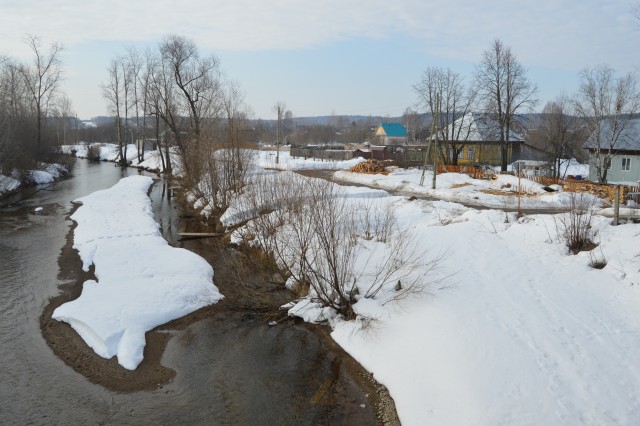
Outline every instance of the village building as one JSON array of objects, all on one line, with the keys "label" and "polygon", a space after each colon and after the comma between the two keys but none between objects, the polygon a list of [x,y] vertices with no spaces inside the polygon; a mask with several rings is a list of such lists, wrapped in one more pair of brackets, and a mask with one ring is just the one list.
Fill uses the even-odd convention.
[{"label": "village building", "polygon": [[382,123],[376,127],[374,134],[378,141],[378,145],[403,145],[407,143],[407,131],[404,125],[397,123]]},{"label": "village building", "polygon": [[[610,161],[607,161],[607,182],[619,182],[623,183],[640,181],[640,117],[630,121],[628,126],[621,132],[616,142],[613,146]],[[597,144],[595,135],[591,135],[583,147],[589,151],[589,180],[594,181],[598,181],[596,163],[598,159],[596,154],[597,150]],[[601,140],[606,140],[606,135],[610,132],[608,124],[604,123],[601,127]],[[600,145],[601,151],[608,152],[609,147],[606,142]],[[604,162],[604,157],[599,160]]]},{"label": "village building", "polygon": [[[450,161],[454,155],[454,150],[458,151],[457,164],[462,166],[469,165],[483,165],[498,166],[502,163],[501,148],[503,143],[500,139],[499,128],[497,122],[484,115],[468,113],[454,121],[446,128],[448,151],[444,153]],[[511,164],[516,161],[544,161],[548,157],[547,153],[527,143],[524,136],[515,132],[509,132],[507,142],[507,163]]]}]

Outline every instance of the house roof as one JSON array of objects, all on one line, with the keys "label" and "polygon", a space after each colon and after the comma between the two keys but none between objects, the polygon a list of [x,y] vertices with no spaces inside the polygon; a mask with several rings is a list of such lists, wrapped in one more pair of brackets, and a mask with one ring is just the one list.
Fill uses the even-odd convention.
[{"label": "house roof", "polygon": [[[380,126],[384,134],[382,135],[389,137],[406,137],[407,133],[406,129],[402,124],[398,123],[381,123]],[[381,133],[376,132],[380,135]]]},{"label": "house roof", "polygon": [[[479,114],[468,113],[456,120],[447,127],[447,133],[450,138],[453,133],[453,140],[462,141],[487,142],[494,142],[500,140],[500,136],[498,123],[485,115]],[[509,141],[520,142],[525,140],[523,136],[514,132],[509,132]]]},{"label": "house roof", "polygon": [[[613,148],[618,151],[640,151],[640,117],[629,121],[627,126],[620,132],[620,135]],[[600,131],[601,138],[605,140],[610,132],[611,124],[608,120],[602,123]],[[595,140],[595,134],[592,134],[582,147],[586,149],[595,148],[596,145]],[[608,148],[608,144],[606,143],[600,146]]]}]

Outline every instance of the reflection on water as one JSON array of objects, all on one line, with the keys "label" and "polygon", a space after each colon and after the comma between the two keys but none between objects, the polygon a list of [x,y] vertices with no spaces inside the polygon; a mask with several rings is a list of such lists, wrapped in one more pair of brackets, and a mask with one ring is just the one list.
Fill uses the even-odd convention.
[{"label": "reflection on water", "polygon": [[[11,199],[11,205],[0,209],[0,372],[0,423],[130,424],[136,423],[173,424],[211,423],[216,424],[376,424],[371,411],[359,408],[365,397],[344,374],[335,374],[341,366],[335,355],[325,349],[316,335],[303,326],[282,326],[270,328],[261,320],[242,320],[241,315],[226,315],[201,321],[179,331],[173,331],[174,336],[167,347],[162,363],[178,371],[174,382],[154,391],[125,394],[112,392],[91,383],[67,366],[51,352],[40,333],[39,317],[49,298],[58,293],[58,257],[72,223],[65,218],[72,207],[71,200],[114,185],[121,177],[139,173],[134,169],[120,169],[108,163],[102,164],[78,160],[71,178],[36,192],[25,198],[24,193]],[[166,180],[158,180],[151,192],[155,214],[165,238],[173,239],[184,223]],[[42,212],[34,212],[35,207],[43,207]]]}]

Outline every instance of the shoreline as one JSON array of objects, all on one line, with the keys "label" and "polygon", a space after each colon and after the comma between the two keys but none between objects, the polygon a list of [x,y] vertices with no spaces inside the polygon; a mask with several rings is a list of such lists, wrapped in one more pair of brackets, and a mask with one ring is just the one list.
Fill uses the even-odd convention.
[{"label": "shoreline", "polygon": [[[106,359],[96,354],[73,329],[69,324],[55,320],[51,317],[54,310],[59,306],[78,297],[86,280],[95,279],[92,266],[88,272],[82,271],[82,261],[73,247],[73,232],[77,226],[73,223],[66,238],[66,242],[59,256],[59,268],[58,279],[66,283],[59,286],[60,293],[49,300],[39,319],[41,332],[48,346],[59,359],[92,382],[115,392],[132,392],[157,389],[170,382],[175,376],[175,371],[161,365],[161,357],[170,338],[169,334],[153,330],[146,335],[147,341],[144,351],[144,360],[136,370],[130,371],[119,365],[116,358]],[[80,205],[76,203],[65,219],[71,221],[70,217]]]},{"label": "shoreline", "polygon": [[[230,296],[216,304],[204,307],[190,314],[161,325],[146,333],[146,342],[143,361],[135,371],[128,370],[118,364],[116,357],[105,359],[96,354],[68,324],[51,319],[52,312],[62,304],[79,297],[84,281],[95,278],[92,267],[88,272],[82,271],[82,262],[73,246],[73,235],[76,225],[72,220],[65,244],[60,253],[58,279],[64,283],[58,286],[59,294],[50,299],[40,317],[41,333],[48,346],[59,359],[93,383],[117,393],[128,393],[161,389],[172,382],[176,376],[176,371],[163,365],[162,358],[173,331],[182,330],[197,322],[211,318],[228,321],[256,320],[262,316],[262,312],[252,310],[242,303],[243,308],[238,309],[238,302],[243,302],[237,294],[226,293],[223,288],[233,281],[233,272],[214,264],[211,258],[204,257],[216,270],[215,284],[226,294]],[[308,329],[319,338],[331,358],[338,359],[339,368],[364,393],[380,424],[399,424],[394,402],[385,387],[376,382],[372,374],[367,371],[331,338],[328,326],[308,324],[297,318],[291,318],[277,327],[298,324]],[[73,208],[66,216],[67,221],[80,205],[75,203]],[[242,257],[247,254],[240,251]]]}]

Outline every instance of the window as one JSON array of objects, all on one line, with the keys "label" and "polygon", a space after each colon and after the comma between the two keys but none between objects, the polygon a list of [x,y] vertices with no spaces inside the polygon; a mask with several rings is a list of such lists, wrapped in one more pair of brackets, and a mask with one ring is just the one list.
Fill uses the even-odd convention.
[{"label": "window", "polygon": [[474,147],[468,146],[467,149],[467,160],[473,161],[474,159],[475,150]]},{"label": "window", "polygon": [[624,171],[630,171],[631,167],[630,168],[631,162],[631,158],[625,157],[623,157],[622,160],[622,165],[621,170]]}]

